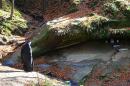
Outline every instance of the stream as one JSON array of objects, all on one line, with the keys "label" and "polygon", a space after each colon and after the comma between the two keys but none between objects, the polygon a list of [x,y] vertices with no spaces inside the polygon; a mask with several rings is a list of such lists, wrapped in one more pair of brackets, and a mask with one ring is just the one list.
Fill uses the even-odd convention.
[{"label": "stream", "polygon": [[[41,63],[35,64],[34,69],[34,71],[38,71],[45,74],[65,80],[72,80],[76,82],[78,82],[84,78],[86,76],[90,74],[93,70],[93,69],[98,68],[103,68],[103,73],[105,74],[111,72],[112,72],[112,70],[117,68],[120,67],[126,67],[129,65],[130,65],[130,50],[129,42],[121,42],[120,45],[120,50],[121,51],[117,52],[116,51],[110,44],[105,42],[93,41],[94,42],[89,42],[81,44],[67,48],[59,50],[58,50],[48,53],[37,60],[40,60]],[[5,62],[2,64],[6,65],[10,65],[14,63],[11,63]],[[109,65],[109,69],[108,67]],[[9,64],[6,64],[7,63]]]}]

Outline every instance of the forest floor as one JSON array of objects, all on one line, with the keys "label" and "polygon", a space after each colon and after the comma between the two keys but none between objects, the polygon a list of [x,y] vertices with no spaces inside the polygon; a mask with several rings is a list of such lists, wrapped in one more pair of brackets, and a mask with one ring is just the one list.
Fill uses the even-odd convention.
[{"label": "forest floor", "polygon": [[[17,48],[20,48],[22,44],[25,40],[26,39],[31,39],[34,35],[35,33],[36,35],[40,27],[43,23],[38,21],[27,15],[23,15],[23,16],[30,24],[29,28],[27,32],[27,33],[22,36],[15,36],[17,35],[12,36],[13,42],[12,44],[2,45],[0,45],[0,60],[1,62],[9,56],[14,52],[15,52]],[[86,3],[90,3],[91,2],[87,2],[89,0],[85,0],[87,1],[84,3],[83,3],[79,5],[78,6],[79,11],[65,15],[67,13],[65,7],[66,6],[68,6],[68,4],[66,4],[63,6],[62,7],[60,10],[56,11],[59,7],[56,7],[56,9],[47,11],[46,15],[43,16],[45,21],[49,21],[53,19],[55,19],[59,17],[63,18],[63,20],[66,19],[64,20],[68,19],[68,21],[64,23],[68,24],[66,23],[69,22],[74,19],[77,18],[94,13],[100,14],[101,11],[99,6],[102,4],[100,4],[95,8],[90,8],[88,4],[87,6]],[[29,73],[27,73],[23,72],[22,70],[18,70],[19,68],[16,66],[13,68],[18,68],[18,69],[15,69],[3,66],[0,66],[0,76],[4,76],[2,77],[6,79],[3,79],[3,83],[6,80],[11,80],[15,78],[17,82],[17,78],[19,83],[19,79],[26,79],[24,78],[23,77],[26,77],[26,74],[29,74]],[[96,83],[100,84],[102,82],[98,80],[100,79],[94,78],[97,77],[100,72],[95,73],[98,74],[96,75],[92,75],[95,76],[91,79],[90,80],[91,83],[89,84]],[[114,78],[117,76],[114,75],[116,73],[112,73],[114,74],[109,78],[110,79],[106,79],[106,83],[108,83],[112,82],[113,84],[117,81],[114,82],[113,75],[115,77]],[[128,79],[129,74],[130,76],[129,72],[125,73],[123,71],[117,74],[119,75],[122,77],[126,76],[127,76],[124,80],[127,78]],[[36,78],[35,79],[31,81],[37,81],[37,76],[36,72],[32,72],[34,73],[30,73],[30,74],[31,77],[32,75]],[[67,77],[65,76],[67,75],[62,73],[65,71],[63,71],[56,73],[56,74],[60,73],[58,74],[63,74],[63,76],[57,75],[58,76],[61,78]],[[41,64],[45,62],[41,62],[41,59],[40,59],[39,59],[34,62],[37,64]],[[57,83],[57,82],[62,84],[59,85],[60,86],[64,86],[63,83],[56,80],[53,80]],[[52,69],[49,69],[54,72],[53,70],[54,68],[57,72],[59,69],[55,67],[52,67]],[[18,72],[20,71],[21,73],[22,74],[18,76],[13,76]],[[66,68],[67,72],[66,70],[65,73],[68,73],[69,68]],[[110,80],[112,76],[113,81],[110,81]],[[38,71],[41,69],[36,69],[34,70]],[[12,75],[7,75],[7,73],[9,73]],[[21,75],[25,75],[25,76],[22,77],[21,78]],[[42,75],[39,75],[44,77],[41,78],[44,78],[45,77]],[[11,77],[10,76],[14,78],[9,78],[7,77]],[[50,79],[49,82],[52,82]],[[118,82],[121,82],[119,79]],[[101,76],[101,78],[103,77],[105,76]],[[17,84],[16,82],[13,84]],[[51,84],[49,83],[47,82],[47,84]],[[9,71],[7,70],[8,68],[9,70]],[[125,82],[123,81],[122,81],[123,83]],[[88,84],[87,81],[86,84]],[[101,70],[96,70],[99,71]],[[0,84],[2,83],[1,81]],[[4,73],[5,75],[3,75]],[[121,76],[121,75],[121,74],[123,75]],[[7,82],[6,84],[8,84]],[[58,85],[55,85],[57,86],[58,86]],[[62,11],[64,12],[61,12]],[[4,84],[5,86],[5,83]]]}]

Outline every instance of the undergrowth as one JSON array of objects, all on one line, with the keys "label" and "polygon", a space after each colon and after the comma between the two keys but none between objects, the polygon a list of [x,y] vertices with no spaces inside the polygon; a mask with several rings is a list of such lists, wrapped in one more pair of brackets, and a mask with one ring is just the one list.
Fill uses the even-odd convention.
[{"label": "undergrowth", "polygon": [[15,7],[14,11],[14,15],[12,20],[9,19],[10,15],[11,7],[10,3],[11,4],[9,1],[3,0],[2,1],[2,9],[0,9],[0,34],[9,36],[10,35],[18,33],[17,34],[17,35],[21,35],[26,31],[27,25],[27,21],[22,17],[22,13],[20,13]]}]

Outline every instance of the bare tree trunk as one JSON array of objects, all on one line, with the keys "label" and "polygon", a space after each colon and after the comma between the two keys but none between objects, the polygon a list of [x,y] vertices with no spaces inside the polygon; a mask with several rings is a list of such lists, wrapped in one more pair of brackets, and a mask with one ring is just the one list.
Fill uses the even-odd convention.
[{"label": "bare tree trunk", "polygon": [[14,0],[12,0],[11,10],[10,19],[12,19],[14,14]]},{"label": "bare tree trunk", "polygon": [[48,0],[43,0],[43,12],[45,13],[48,6]]},{"label": "bare tree trunk", "polygon": [[2,0],[0,0],[0,9],[2,9]]}]

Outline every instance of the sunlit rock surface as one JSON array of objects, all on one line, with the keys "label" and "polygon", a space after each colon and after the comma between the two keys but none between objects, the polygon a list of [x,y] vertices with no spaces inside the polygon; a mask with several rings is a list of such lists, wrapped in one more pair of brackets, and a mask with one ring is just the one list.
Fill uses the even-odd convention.
[{"label": "sunlit rock surface", "polygon": [[37,72],[27,72],[29,73],[22,71],[24,70],[20,70],[12,68],[5,66],[0,66],[0,85],[3,86],[24,86],[28,85],[26,86],[40,85],[40,86],[44,85],[46,86],[50,84],[52,86],[52,85],[55,86],[66,86],[64,85],[66,84],[61,81],[54,79],[52,79],[48,77]]}]

